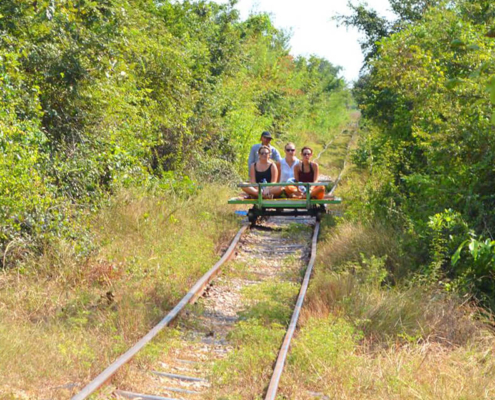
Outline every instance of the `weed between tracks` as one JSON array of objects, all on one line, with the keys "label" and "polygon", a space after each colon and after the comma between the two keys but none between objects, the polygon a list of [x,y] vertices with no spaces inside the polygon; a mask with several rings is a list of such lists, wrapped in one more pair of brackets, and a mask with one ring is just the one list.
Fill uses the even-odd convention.
[{"label": "weed between tracks", "polygon": [[[225,199],[229,196],[225,189],[215,187],[216,197],[200,193],[197,199],[187,201],[122,191],[93,221],[93,232],[100,246],[99,251],[84,259],[77,258],[73,249],[62,241],[59,248],[30,261],[16,270],[6,271],[0,275],[0,391],[2,398],[42,398],[67,399],[76,389],[64,385],[76,384],[81,385],[98,373],[152,327],[187,291],[198,278],[218,260],[221,250],[231,238],[237,224],[231,214],[218,199]],[[153,345],[143,354],[141,363],[153,358]]]},{"label": "weed between tracks", "polygon": [[[226,358],[216,362],[212,370],[212,388],[206,399],[261,399],[272,374],[274,361],[275,361],[293,311],[293,306],[300,288],[301,271],[305,268],[307,260],[299,251],[289,255],[283,256],[277,262],[279,271],[276,277],[271,278],[246,286],[242,291],[242,302],[245,308],[239,314],[240,320],[229,334],[228,339],[234,349]],[[311,228],[302,226],[298,224],[292,224],[278,232],[281,237],[293,239],[293,243],[306,243],[311,234]],[[264,263],[263,259],[253,259],[250,266],[255,269],[261,269]],[[250,278],[251,274],[247,271],[245,277]]]},{"label": "weed between tracks", "polygon": [[213,390],[209,395],[208,399],[256,399],[260,398],[271,375],[273,364],[284,336],[286,327],[292,312],[292,307],[298,288],[297,284],[267,281],[244,290],[244,301],[249,304],[241,314],[241,320],[229,335],[229,341],[235,348],[226,359],[217,362],[213,368]]}]

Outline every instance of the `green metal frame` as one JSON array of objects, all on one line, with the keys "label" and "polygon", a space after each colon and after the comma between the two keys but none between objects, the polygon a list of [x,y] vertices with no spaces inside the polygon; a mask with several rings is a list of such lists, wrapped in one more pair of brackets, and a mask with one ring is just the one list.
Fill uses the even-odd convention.
[{"label": "green metal frame", "polygon": [[[338,197],[331,199],[311,199],[310,194],[310,186],[320,186],[324,185],[324,182],[303,183],[289,183],[286,182],[282,183],[245,183],[237,185],[240,187],[258,187],[258,199],[245,199],[233,198],[228,200],[228,204],[239,204],[254,205],[255,207],[260,209],[265,208],[281,208],[308,209],[308,210],[314,206],[329,204],[340,204],[342,200]],[[288,199],[284,198],[274,199],[262,199],[262,187],[279,186],[287,186],[289,185],[304,186],[306,189],[306,199]]]}]

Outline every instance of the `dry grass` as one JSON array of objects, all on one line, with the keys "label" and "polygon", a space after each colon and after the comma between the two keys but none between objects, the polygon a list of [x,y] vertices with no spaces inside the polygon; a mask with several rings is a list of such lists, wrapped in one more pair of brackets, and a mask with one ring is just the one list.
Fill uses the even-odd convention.
[{"label": "dry grass", "polygon": [[464,345],[483,331],[482,324],[477,321],[478,310],[470,306],[464,305],[454,296],[418,287],[404,288],[391,288],[379,287],[361,282],[354,274],[345,273],[333,274],[321,274],[315,275],[315,281],[309,294],[302,320],[308,320],[315,316],[326,318],[330,315],[342,316],[351,321],[364,334],[370,349],[378,347],[387,347],[398,342],[436,342],[446,346]]},{"label": "dry grass", "polygon": [[[495,364],[493,356],[495,348],[493,338],[461,347],[454,348],[436,343],[409,343],[371,352],[367,348],[365,344],[354,343],[352,348],[333,357],[317,353],[302,340],[298,340],[294,347],[294,356],[291,360],[283,384],[285,398],[296,399],[310,399],[309,391],[321,392],[333,399],[492,399],[495,394]],[[332,353],[332,348],[338,349],[343,341],[352,342],[352,338],[344,329],[346,323],[341,320],[326,320],[327,324],[333,324],[333,330],[339,333],[338,340],[328,344],[328,353]],[[311,324],[306,335],[317,335],[319,327]],[[302,370],[301,365],[306,365]]]},{"label": "dry grass", "polygon": [[40,257],[30,260],[18,268],[0,275],[0,374],[3,384],[0,388],[0,398],[69,398],[71,390],[55,387],[72,383],[81,385],[145,333],[189,288],[196,279],[217,261],[220,253],[236,229],[237,221],[223,204],[229,193],[224,189],[216,187],[207,190],[217,192],[215,197],[201,192],[196,200],[185,201],[177,198],[127,192],[116,195],[109,205],[98,214],[92,224],[95,240],[100,246],[99,251],[83,259],[69,243],[61,242],[51,247]]},{"label": "dry grass", "polygon": [[385,226],[366,227],[362,225],[344,222],[325,235],[325,241],[319,245],[318,263],[301,320],[301,329],[294,343],[288,368],[281,385],[284,398],[297,399],[313,399],[309,392],[319,392],[333,399],[485,399],[495,398],[495,336],[493,332],[493,318],[452,294],[440,291],[435,288],[388,278],[402,266],[400,238]]},{"label": "dry grass", "polygon": [[401,243],[402,238],[400,233],[391,227],[384,224],[365,225],[353,222],[343,221],[337,227],[329,229],[325,229],[320,239],[320,243],[318,249],[318,262],[323,270],[334,270],[349,262],[360,263],[363,256],[369,258],[373,256],[385,259],[385,266],[389,272],[389,279],[404,276],[409,269],[409,261],[406,254],[402,251]]}]

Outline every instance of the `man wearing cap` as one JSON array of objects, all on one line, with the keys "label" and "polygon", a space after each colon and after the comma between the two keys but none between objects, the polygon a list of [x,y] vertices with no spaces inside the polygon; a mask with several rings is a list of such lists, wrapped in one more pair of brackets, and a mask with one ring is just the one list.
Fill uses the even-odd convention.
[{"label": "man wearing cap", "polygon": [[277,149],[270,145],[272,138],[270,132],[264,131],[261,135],[261,143],[256,144],[252,146],[248,160],[248,171],[252,163],[258,162],[258,152],[259,148],[263,145],[268,146],[271,150],[271,155],[270,159],[276,162],[280,162],[281,158],[280,154]]}]

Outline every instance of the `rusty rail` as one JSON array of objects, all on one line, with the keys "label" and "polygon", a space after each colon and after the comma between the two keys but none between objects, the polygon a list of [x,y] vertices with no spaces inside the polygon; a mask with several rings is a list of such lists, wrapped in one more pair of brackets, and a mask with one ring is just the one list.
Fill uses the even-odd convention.
[{"label": "rusty rail", "polygon": [[221,266],[231,257],[236,246],[240,238],[248,226],[244,225],[238,232],[227,250],[220,260],[207,272],[203,275],[189,291],[173,309],[154,327],[132,347],[118,358],[78,393],[71,400],[82,400],[87,398],[107,382],[108,382],[115,373],[124,365],[128,362],[149,342],[165,327],[179,314],[188,303],[192,303],[199,297],[213,277],[218,273]]},{"label": "rusty rail", "polygon": [[301,287],[290,323],[283,342],[275,365],[274,370],[266,395],[265,400],[275,400],[279,383],[283,370],[288,352],[291,340],[294,334],[307,290],[316,257],[316,250],[317,242],[320,226],[319,222],[317,222],[314,231],[312,241],[311,255]]},{"label": "rusty rail", "polygon": [[338,186],[345,171],[348,160],[350,153],[350,149],[353,143],[355,137],[357,133],[357,124],[356,122],[354,128],[353,126],[354,131],[348,143],[344,160],[342,168],[337,178],[334,183],[333,187],[329,193],[329,195],[333,195]]}]

